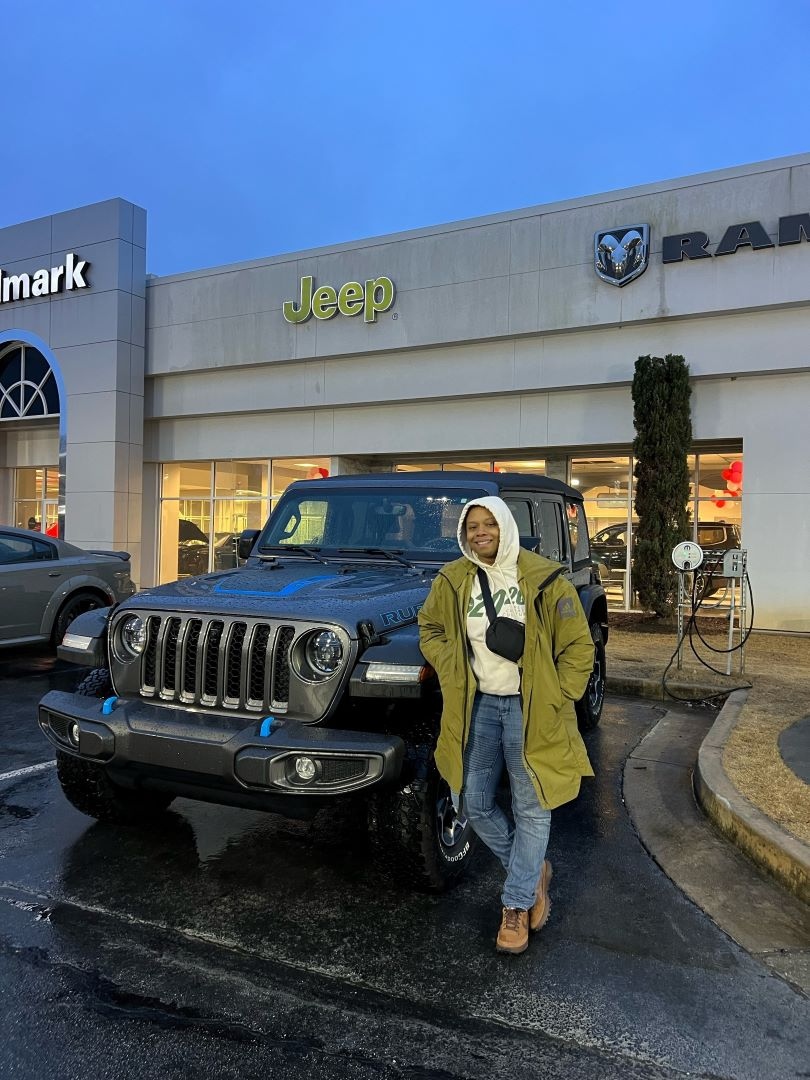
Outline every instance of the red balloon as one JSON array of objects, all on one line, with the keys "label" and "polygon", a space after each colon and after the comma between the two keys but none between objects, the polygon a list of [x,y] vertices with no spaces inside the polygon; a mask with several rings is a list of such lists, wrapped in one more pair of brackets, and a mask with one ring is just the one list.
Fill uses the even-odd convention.
[{"label": "red balloon", "polygon": [[724,469],[721,473],[722,478],[727,481],[732,479],[732,473],[731,469]]},{"label": "red balloon", "polygon": [[737,471],[742,472],[743,468],[743,462],[739,460],[736,460],[731,463],[731,467],[732,471]]},{"label": "red balloon", "polygon": [[726,501],[722,499],[718,500],[715,500],[715,506],[718,508],[722,508],[726,505]]}]

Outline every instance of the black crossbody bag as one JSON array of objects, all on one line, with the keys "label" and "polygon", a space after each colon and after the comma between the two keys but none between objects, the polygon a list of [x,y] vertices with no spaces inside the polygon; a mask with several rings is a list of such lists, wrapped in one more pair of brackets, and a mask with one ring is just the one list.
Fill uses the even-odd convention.
[{"label": "black crossbody bag", "polygon": [[523,654],[525,639],[525,625],[519,621],[502,616],[496,616],[489,583],[485,571],[479,567],[477,572],[482,594],[483,601],[489,622],[485,637],[487,648],[492,652],[513,662],[517,662]]}]

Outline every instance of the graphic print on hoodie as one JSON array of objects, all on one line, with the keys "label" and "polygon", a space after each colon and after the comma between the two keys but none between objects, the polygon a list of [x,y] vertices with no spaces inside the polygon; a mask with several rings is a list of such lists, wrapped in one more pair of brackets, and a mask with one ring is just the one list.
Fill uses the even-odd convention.
[{"label": "graphic print on hoodie", "polygon": [[[518,585],[517,574],[517,559],[520,548],[518,527],[506,503],[500,497],[488,496],[472,501],[466,505],[459,520],[457,536],[462,555],[486,572],[496,613],[525,624],[525,600]],[[481,693],[503,696],[514,695],[520,693],[520,671],[518,665],[490,651],[486,646],[485,635],[489,624],[481,593],[477,574],[473,580],[472,591],[467,613],[467,635],[470,648],[470,662]],[[471,548],[466,539],[466,517],[473,507],[483,507],[492,514],[500,529],[499,546],[493,565],[486,565]]]}]

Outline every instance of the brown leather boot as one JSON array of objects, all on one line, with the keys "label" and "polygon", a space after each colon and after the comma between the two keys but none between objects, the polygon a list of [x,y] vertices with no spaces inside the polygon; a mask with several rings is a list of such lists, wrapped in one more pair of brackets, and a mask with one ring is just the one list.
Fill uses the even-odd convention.
[{"label": "brown leather boot", "polygon": [[545,859],[538,883],[535,902],[529,912],[529,924],[532,931],[540,930],[546,923],[550,913],[551,903],[549,895],[549,885],[552,875],[552,867],[549,861]]},{"label": "brown leather boot", "polygon": [[522,953],[528,946],[528,929],[529,923],[527,910],[503,907],[502,920],[496,942],[496,949],[500,952],[515,954]]}]

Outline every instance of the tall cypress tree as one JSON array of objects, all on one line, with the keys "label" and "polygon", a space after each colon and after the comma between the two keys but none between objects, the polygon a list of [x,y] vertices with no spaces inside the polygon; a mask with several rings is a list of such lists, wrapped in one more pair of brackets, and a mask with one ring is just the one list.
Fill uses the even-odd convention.
[{"label": "tall cypress tree", "polygon": [[632,390],[636,435],[633,446],[636,463],[634,473],[636,479],[635,508],[638,519],[633,566],[633,583],[642,607],[663,616],[671,614],[674,608],[677,584],[677,573],[671,559],[672,550],[677,543],[690,537],[688,508],[689,482],[687,458],[692,440],[690,402],[691,392],[688,367],[682,356],[669,354],[664,357],[640,356],[636,362]]}]

